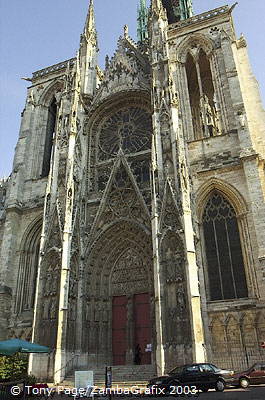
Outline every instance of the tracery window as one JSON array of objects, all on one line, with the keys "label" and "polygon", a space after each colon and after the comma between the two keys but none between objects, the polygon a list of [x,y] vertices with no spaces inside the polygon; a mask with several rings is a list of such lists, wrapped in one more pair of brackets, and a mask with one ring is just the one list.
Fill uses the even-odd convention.
[{"label": "tracery window", "polygon": [[208,276],[210,296],[210,300],[222,300],[248,297],[248,293],[239,230],[235,211],[229,202],[225,199],[221,193],[215,191],[211,196],[207,203],[203,216],[203,224],[208,272]]},{"label": "tracery window", "polygon": [[151,149],[151,137],[152,125],[151,116],[143,109],[136,107],[132,107],[128,109],[122,109],[117,112],[104,121],[100,130],[99,143],[98,162],[103,161],[115,156],[121,148],[125,154],[135,153]]},{"label": "tracery window", "polygon": [[52,152],[53,142],[55,132],[56,120],[57,109],[56,100],[54,97],[48,109],[48,117],[47,122],[46,133],[45,142],[43,159],[42,172],[41,176],[44,177],[48,176],[50,169],[50,164]]}]

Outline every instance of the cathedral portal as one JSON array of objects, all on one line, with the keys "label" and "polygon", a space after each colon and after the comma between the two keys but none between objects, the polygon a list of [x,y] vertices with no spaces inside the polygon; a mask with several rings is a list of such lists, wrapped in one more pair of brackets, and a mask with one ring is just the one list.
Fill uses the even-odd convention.
[{"label": "cathedral portal", "polygon": [[106,230],[96,242],[88,258],[90,261],[86,268],[85,293],[86,325],[84,342],[90,363],[117,365],[136,364],[151,364],[151,352],[146,350],[152,348],[154,335],[153,331],[154,323],[152,266],[152,256],[151,235],[147,230],[132,222],[125,219],[116,223]]}]

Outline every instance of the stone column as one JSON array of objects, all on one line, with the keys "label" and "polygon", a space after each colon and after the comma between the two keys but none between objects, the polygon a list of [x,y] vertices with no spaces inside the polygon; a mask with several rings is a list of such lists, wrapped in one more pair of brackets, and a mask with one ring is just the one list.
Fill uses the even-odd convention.
[{"label": "stone column", "polygon": [[[153,247],[153,255],[154,277],[154,295],[155,313],[156,335],[156,355],[157,375],[164,375],[165,363],[165,359],[163,343],[162,313],[162,300],[161,279],[161,275],[159,255],[159,225],[158,218],[157,199],[156,182],[155,173],[155,169],[152,172],[152,184],[153,188],[152,211],[152,225]],[[155,163],[153,167],[155,168]]]},{"label": "stone column", "polygon": [[78,194],[75,193],[74,170],[75,149],[77,129],[77,114],[79,101],[80,85],[79,54],[77,54],[76,61],[76,69],[75,84],[69,122],[69,135],[67,161],[67,168],[68,172],[66,186],[65,212],[63,234],[62,259],[59,301],[57,345],[56,344],[55,365],[54,382],[59,383],[63,381],[65,377],[65,368],[67,361],[66,341],[67,335],[68,302],[70,271],[71,247],[73,228],[73,217],[75,196]]}]

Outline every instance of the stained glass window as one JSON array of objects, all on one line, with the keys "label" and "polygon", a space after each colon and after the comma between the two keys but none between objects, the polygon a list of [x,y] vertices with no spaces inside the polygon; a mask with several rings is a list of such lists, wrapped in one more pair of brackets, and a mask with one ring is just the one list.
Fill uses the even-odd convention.
[{"label": "stained glass window", "polygon": [[133,107],[132,108],[120,110],[107,119],[102,123],[99,138],[99,146],[98,161],[103,161],[112,157],[118,153],[119,149],[122,149],[125,154],[129,154],[151,149],[151,141],[152,123],[150,114],[141,108]]},{"label": "stained glass window", "polygon": [[235,211],[231,205],[220,193],[216,191],[211,196],[206,206],[203,216],[203,224],[208,270],[208,274],[210,294],[210,300],[222,300],[238,298],[246,298],[248,293],[241,244],[238,224]]}]

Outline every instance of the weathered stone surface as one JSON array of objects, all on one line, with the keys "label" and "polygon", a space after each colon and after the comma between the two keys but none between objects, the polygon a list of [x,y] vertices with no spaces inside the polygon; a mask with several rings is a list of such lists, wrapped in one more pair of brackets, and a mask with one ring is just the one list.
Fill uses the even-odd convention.
[{"label": "weathered stone surface", "polygon": [[[143,44],[135,44],[125,29],[125,36],[118,41],[118,49],[111,60],[107,59],[105,72],[97,67],[97,44],[92,2],[77,57],[35,72],[28,92],[11,177],[0,182],[0,340],[12,336],[35,340],[53,347],[54,352],[48,357],[31,356],[30,370],[33,374],[60,382],[69,373],[68,366],[93,368],[112,364],[112,301],[117,296],[126,296],[126,364],[133,364],[135,353],[135,323],[134,296],[144,293],[150,294],[150,310],[152,353],[150,359],[159,374],[178,364],[207,359],[221,366],[239,369],[260,359],[259,342],[265,339],[265,237],[264,114],[256,82],[249,65],[245,39],[236,39],[231,18],[231,10],[228,6],[169,25],[161,1],[152,2],[149,41]],[[207,258],[203,221],[205,206],[214,192],[220,194],[233,208],[240,236],[243,264],[239,267],[246,280],[248,296],[211,301],[209,274],[212,265]]]}]

